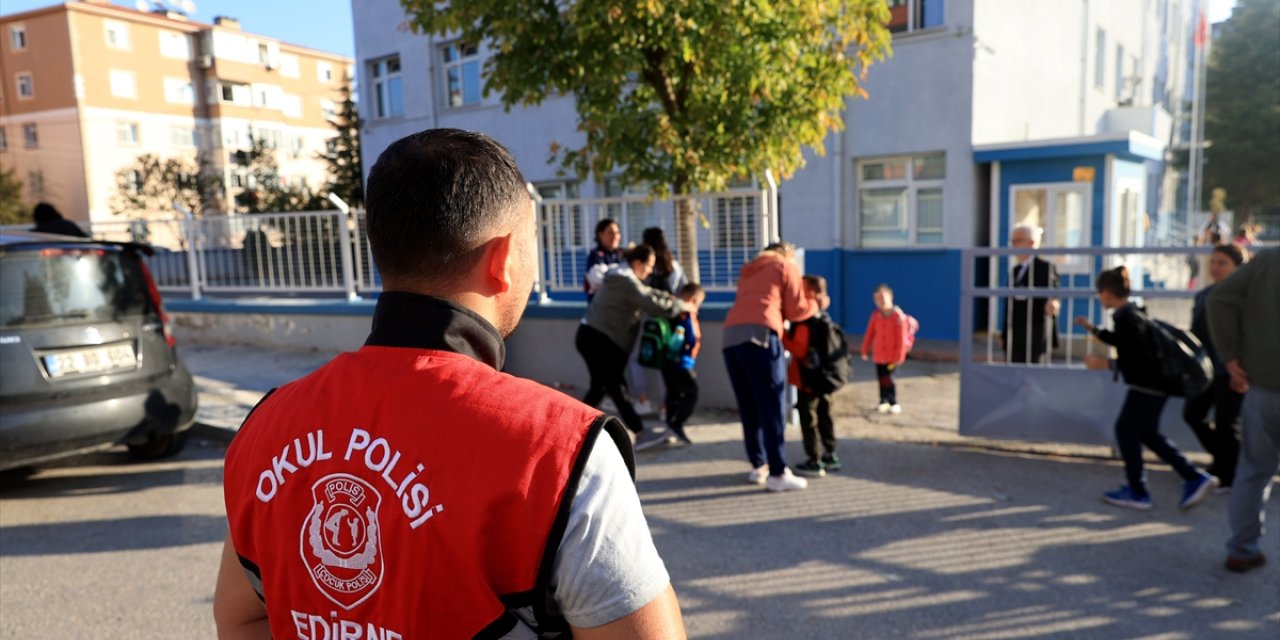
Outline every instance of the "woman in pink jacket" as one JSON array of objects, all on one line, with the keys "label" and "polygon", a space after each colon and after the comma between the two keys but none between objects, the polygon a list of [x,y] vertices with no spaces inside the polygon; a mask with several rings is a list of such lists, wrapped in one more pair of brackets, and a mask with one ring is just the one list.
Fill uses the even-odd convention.
[{"label": "woman in pink jacket", "polygon": [[819,309],[820,300],[805,298],[802,275],[795,261],[795,248],[792,244],[779,242],[770,245],[757,257],[743,266],[740,273],[735,300],[724,321],[723,354],[740,413],[747,456],[752,467],[747,482],[763,485],[770,491],[786,491],[803,489],[808,485],[805,480],[792,474],[785,463],[784,444],[787,375],[781,338],[785,321],[798,322],[808,319]]},{"label": "woman in pink jacket", "polygon": [[881,413],[900,413],[901,409],[896,397],[896,387],[892,377],[895,370],[904,363],[910,347],[910,317],[894,304],[893,291],[887,284],[881,284],[873,294],[877,310],[871,314],[861,348],[862,359],[867,361],[869,353],[875,363],[880,391],[880,402],[877,409]]}]

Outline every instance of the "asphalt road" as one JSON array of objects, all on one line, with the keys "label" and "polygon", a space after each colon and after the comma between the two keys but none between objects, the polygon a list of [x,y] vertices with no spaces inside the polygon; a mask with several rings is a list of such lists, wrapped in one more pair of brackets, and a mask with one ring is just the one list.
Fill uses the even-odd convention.
[{"label": "asphalt road", "polygon": [[[847,471],[815,481],[808,492],[770,495],[742,482],[745,468],[736,424],[713,420],[690,427],[696,446],[641,455],[639,486],[653,532],[675,582],[691,638],[1143,638],[1159,640],[1280,637],[1280,562],[1243,576],[1221,570],[1226,500],[1220,496],[1187,513],[1176,509],[1177,480],[1160,467],[1152,472],[1157,509],[1142,513],[1112,508],[1099,502],[1098,493],[1119,483],[1121,472],[1116,462],[1078,457],[1047,457],[946,445],[849,438],[842,442]],[[0,638],[211,638],[210,601],[224,525],[221,495],[222,442],[197,438],[179,457],[159,464],[134,464],[122,449],[87,456],[0,488]],[[1280,509],[1272,498],[1266,552],[1280,559]]]}]

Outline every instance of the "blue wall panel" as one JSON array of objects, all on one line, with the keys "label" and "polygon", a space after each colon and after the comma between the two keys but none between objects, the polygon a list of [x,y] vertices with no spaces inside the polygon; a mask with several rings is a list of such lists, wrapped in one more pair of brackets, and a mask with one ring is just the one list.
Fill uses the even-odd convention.
[{"label": "blue wall panel", "polygon": [[961,251],[957,250],[878,250],[872,251],[808,250],[805,257],[806,271],[825,276],[832,288],[832,316],[852,334],[861,334],[874,307],[873,298],[874,289],[882,282],[894,289],[897,304],[921,322],[919,337],[927,339],[957,340],[959,332]]}]

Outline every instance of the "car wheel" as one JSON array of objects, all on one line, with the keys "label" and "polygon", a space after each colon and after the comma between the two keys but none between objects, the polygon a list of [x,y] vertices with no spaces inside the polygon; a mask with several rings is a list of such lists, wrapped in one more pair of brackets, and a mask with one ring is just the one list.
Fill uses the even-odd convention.
[{"label": "car wheel", "polygon": [[175,455],[183,449],[186,443],[188,432],[184,431],[179,433],[152,434],[146,441],[138,444],[128,444],[127,448],[131,455],[138,459],[149,460],[164,458]]}]

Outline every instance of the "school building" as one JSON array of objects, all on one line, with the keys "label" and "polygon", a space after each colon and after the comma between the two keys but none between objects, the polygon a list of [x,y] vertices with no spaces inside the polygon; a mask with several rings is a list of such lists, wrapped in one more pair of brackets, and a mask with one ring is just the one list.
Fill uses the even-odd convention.
[{"label": "school building", "polygon": [[[826,157],[816,156],[779,190],[781,236],[805,248],[805,270],[826,276],[833,288],[835,318],[857,331],[872,309],[872,289],[882,281],[894,287],[899,303],[920,319],[922,338],[958,339],[961,252],[969,247],[1005,246],[1011,225],[1025,221],[1044,228],[1044,246],[1136,246],[1152,242],[1181,229],[1179,175],[1167,165],[1170,150],[1183,142],[1184,101],[1190,88],[1189,67],[1200,0],[1001,2],[977,0],[889,0],[894,56],[872,67],[865,86],[870,98],[849,100],[845,131],[829,136]],[[538,108],[503,110],[496,95],[482,95],[486,44],[416,34],[400,27],[405,17],[397,0],[353,0],[357,64],[363,115],[362,136],[366,171],[388,143],[431,126],[482,130],[510,148],[524,172],[546,198],[624,195],[610,175],[580,181],[560,177],[547,159],[552,143],[580,144],[571,97],[551,98]]]}]

